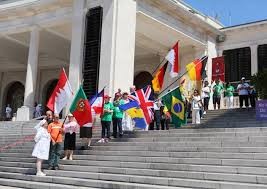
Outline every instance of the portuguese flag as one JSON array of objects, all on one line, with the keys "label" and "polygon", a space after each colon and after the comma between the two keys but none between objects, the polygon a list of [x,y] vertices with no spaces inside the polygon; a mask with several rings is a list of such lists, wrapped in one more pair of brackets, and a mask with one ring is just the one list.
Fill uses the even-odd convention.
[{"label": "portuguese flag", "polygon": [[82,87],[81,85],[70,107],[70,111],[73,115],[76,118],[77,122],[81,127],[87,123],[93,122],[92,121],[92,119],[91,106],[88,100]]}]

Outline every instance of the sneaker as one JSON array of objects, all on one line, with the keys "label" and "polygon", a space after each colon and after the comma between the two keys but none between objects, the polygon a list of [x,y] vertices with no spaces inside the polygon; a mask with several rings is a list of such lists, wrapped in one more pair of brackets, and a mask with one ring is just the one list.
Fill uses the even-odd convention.
[{"label": "sneaker", "polygon": [[66,155],[62,160],[67,160],[68,159]]},{"label": "sneaker", "polygon": [[104,143],[105,141],[103,138],[99,140],[98,143]]},{"label": "sneaker", "polygon": [[204,110],[203,115],[206,115],[206,111],[205,112]]},{"label": "sneaker", "polygon": [[104,143],[108,143],[109,141],[109,139],[104,139]]},{"label": "sneaker", "polygon": [[53,168],[54,167],[50,166],[46,169],[49,170],[53,170]]},{"label": "sneaker", "polygon": [[59,166],[55,166],[54,169],[55,170],[59,170]]},{"label": "sneaker", "polygon": [[73,160],[73,157],[71,156],[70,155],[69,160]]},{"label": "sneaker", "polygon": [[46,176],[46,174],[42,172],[38,172],[37,171],[36,176],[41,176],[39,177]]}]

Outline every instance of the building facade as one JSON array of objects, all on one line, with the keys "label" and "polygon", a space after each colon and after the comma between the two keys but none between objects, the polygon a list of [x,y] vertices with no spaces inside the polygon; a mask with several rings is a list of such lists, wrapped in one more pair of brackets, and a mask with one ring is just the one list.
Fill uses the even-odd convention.
[{"label": "building facade", "polygon": [[[180,58],[181,70],[185,69],[185,65],[195,59],[205,55],[209,56],[206,68],[209,82],[211,78],[211,58],[221,55],[229,54],[235,58],[235,53],[247,57],[245,62],[241,57],[238,62],[232,59],[225,62],[234,68],[236,62],[241,69],[245,63],[244,73],[250,68],[251,74],[255,73],[262,67],[266,67],[264,60],[266,48],[264,44],[267,26],[265,21],[257,23],[229,28],[224,28],[221,24],[198,12],[191,7],[180,1],[168,0],[6,0],[0,2],[0,105],[3,116],[5,108],[10,103],[14,113],[17,113],[17,120],[27,120],[31,118],[33,106],[35,102],[45,105],[57,81],[60,69],[65,68],[74,92],[82,83],[86,93],[89,97],[106,86],[106,93],[112,95],[119,87],[124,91],[129,91],[130,86],[135,85],[140,88],[151,82],[152,76],[157,66],[164,58],[171,47],[178,41],[180,46]],[[173,80],[166,76],[164,86],[168,86]],[[243,71],[237,76],[228,75],[231,81],[243,75]],[[240,53],[237,49],[246,48]],[[260,32],[255,33],[255,29]]]}]

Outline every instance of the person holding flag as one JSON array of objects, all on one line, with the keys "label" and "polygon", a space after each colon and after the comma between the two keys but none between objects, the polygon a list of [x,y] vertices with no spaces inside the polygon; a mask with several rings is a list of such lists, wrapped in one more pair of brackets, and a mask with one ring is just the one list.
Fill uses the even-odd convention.
[{"label": "person holding flag", "polygon": [[[74,99],[70,107],[70,111],[73,115],[77,121],[81,128],[80,129],[80,138],[84,138],[83,141],[87,140],[87,145],[89,146],[91,142],[92,134],[92,126],[93,120],[91,104],[89,102],[82,87],[81,85],[77,93],[76,94]],[[83,146],[82,145],[81,150],[83,150],[86,148]]]},{"label": "person holding flag", "polygon": [[112,120],[112,116],[114,108],[113,104],[110,102],[110,98],[112,98],[108,95],[105,95],[104,98],[104,103],[103,114],[101,116],[102,133],[102,137],[100,141],[98,142],[103,143],[108,142],[110,138],[110,127]]}]

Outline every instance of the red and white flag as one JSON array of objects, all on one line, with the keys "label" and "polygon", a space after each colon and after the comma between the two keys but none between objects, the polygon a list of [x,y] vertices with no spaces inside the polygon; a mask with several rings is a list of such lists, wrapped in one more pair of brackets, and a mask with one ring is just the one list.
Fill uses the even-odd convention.
[{"label": "red and white flag", "polygon": [[179,43],[178,41],[168,53],[166,57],[165,57],[168,62],[170,62],[171,66],[170,76],[173,78],[178,76],[179,68]]},{"label": "red and white flag", "polygon": [[104,88],[103,90],[94,96],[90,99],[91,108],[94,109],[96,115],[97,114],[101,114],[103,113],[104,99]]},{"label": "red and white flag", "polygon": [[61,71],[58,82],[51,96],[48,101],[47,106],[50,110],[57,114],[59,114],[62,110],[67,104],[70,99],[73,95],[72,89],[64,69],[64,67]]}]

